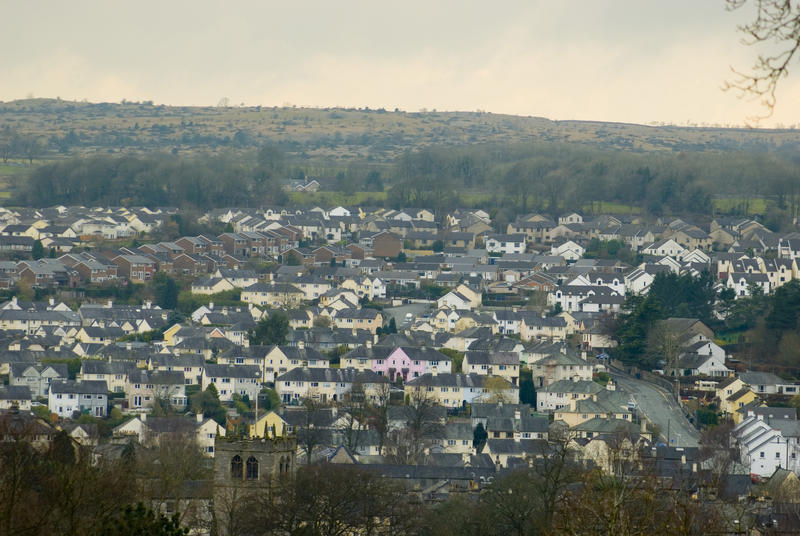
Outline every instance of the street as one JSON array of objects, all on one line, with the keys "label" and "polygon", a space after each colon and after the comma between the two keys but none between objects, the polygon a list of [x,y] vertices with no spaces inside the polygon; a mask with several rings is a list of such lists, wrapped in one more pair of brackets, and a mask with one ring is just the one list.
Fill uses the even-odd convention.
[{"label": "street", "polygon": [[647,418],[659,426],[664,437],[669,433],[668,444],[672,446],[689,447],[698,447],[700,433],[685,417],[682,410],[672,396],[662,388],[642,380],[638,380],[628,375],[615,372],[611,372],[612,377],[619,387],[628,392],[633,396],[640,411],[645,414]]}]

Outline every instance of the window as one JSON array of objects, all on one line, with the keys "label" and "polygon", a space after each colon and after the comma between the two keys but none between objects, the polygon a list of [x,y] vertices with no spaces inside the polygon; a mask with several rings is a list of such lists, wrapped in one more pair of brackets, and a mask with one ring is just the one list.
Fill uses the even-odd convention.
[{"label": "window", "polygon": [[243,475],[243,465],[241,457],[237,455],[232,458],[230,470],[231,474],[231,478],[237,479],[241,479]]},{"label": "window", "polygon": [[255,458],[251,456],[246,463],[246,478],[249,480],[258,480],[259,476],[259,471],[258,462]]},{"label": "window", "polygon": [[763,458],[765,457],[765,453],[763,451],[760,453],[760,457]]}]

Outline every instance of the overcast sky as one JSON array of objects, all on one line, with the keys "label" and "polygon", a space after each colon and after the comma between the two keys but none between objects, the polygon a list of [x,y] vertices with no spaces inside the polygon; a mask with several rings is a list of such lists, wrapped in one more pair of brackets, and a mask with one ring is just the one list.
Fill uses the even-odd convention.
[{"label": "overcast sky", "polygon": [[[726,13],[723,0],[517,0],[291,1],[140,0],[122,3],[105,0],[35,1],[0,0],[0,101],[31,96],[95,101],[146,100],[173,105],[214,105],[227,96],[231,104],[378,107],[415,111],[422,109],[486,111],[562,119],[676,123],[743,124],[747,118],[764,112],[757,103],[720,90],[732,68],[746,69],[754,63],[756,51],[740,44],[736,28],[746,13]],[[800,125],[799,75],[783,80],[774,117],[761,125]]]}]

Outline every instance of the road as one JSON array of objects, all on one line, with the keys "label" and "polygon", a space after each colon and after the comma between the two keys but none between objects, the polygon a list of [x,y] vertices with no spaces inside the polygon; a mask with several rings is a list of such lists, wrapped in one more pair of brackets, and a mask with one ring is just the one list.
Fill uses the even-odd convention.
[{"label": "road", "polygon": [[[397,329],[402,330],[413,322],[417,317],[422,315],[427,310],[431,309],[432,305],[431,303],[412,303],[396,307],[387,307],[383,309],[383,314],[392,317],[394,317]],[[406,313],[411,313],[414,317],[410,322],[406,322],[405,317]]]},{"label": "road", "polygon": [[686,418],[674,398],[662,388],[642,380],[638,380],[626,374],[611,372],[611,375],[618,386],[633,396],[640,411],[646,415],[648,419],[660,427],[662,435],[666,437],[669,430],[669,442],[670,446],[691,447],[698,447],[700,433]]}]

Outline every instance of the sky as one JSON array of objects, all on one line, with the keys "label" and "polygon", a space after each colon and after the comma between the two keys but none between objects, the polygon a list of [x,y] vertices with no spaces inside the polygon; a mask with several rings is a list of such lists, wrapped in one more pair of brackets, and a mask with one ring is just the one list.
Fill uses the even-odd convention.
[{"label": "sky", "polygon": [[[224,97],[233,105],[398,108],[403,110],[484,111],[551,118],[649,123],[739,125],[764,112],[758,101],[721,90],[726,80],[734,79],[731,69],[746,70],[756,61],[757,49],[743,45],[736,26],[747,20],[748,12],[726,12],[723,0],[488,0],[367,1],[173,0],[122,2],[103,0],[0,0],[0,100],[6,101],[33,96],[108,102],[152,100],[159,105],[216,105]],[[781,81],[776,109],[760,126],[800,126],[800,77],[799,73]]]}]

